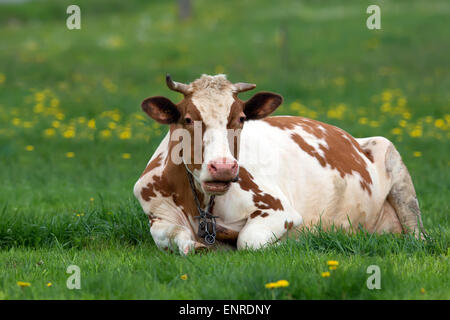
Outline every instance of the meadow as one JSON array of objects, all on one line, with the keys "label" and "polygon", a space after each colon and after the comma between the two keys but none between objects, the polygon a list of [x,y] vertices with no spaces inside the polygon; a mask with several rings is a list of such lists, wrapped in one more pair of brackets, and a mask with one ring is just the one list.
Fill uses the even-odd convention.
[{"label": "meadow", "polygon": [[[449,157],[450,117],[449,2],[442,0],[414,0],[380,1],[382,30],[367,30],[366,24],[368,1],[344,0],[227,1],[193,0],[193,16],[183,22],[178,18],[176,1],[76,1],[81,8],[82,30],[67,30],[66,23],[68,1],[46,0],[0,4],[0,299],[450,299],[449,235],[450,161]],[[274,91],[284,96],[284,103],[275,113],[300,115],[336,125],[357,137],[384,136],[393,141],[412,175],[429,238],[425,242],[408,236],[357,234],[347,235],[338,230],[330,232],[305,232],[279,246],[259,251],[219,251],[185,257],[158,251],[149,232],[148,220],[132,193],[133,186],[167,129],[148,118],[140,109],[141,100],[159,94],[178,102],[180,96],[166,87],[164,77],[168,71],[176,81],[191,82],[202,74],[226,73],[231,81],[257,83],[257,90]],[[66,268],[73,264],[81,268],[81,290],[68,290]],[[381,289],[369,290],[366,285],[369,265],[378,265],[381,270]],[[269,288],[266,284],[286,279],[283,287]],[[330,268],[327,261],[338,261],[338,268]],[[249,98],[254,92],[241,93],[241,98]]]}]

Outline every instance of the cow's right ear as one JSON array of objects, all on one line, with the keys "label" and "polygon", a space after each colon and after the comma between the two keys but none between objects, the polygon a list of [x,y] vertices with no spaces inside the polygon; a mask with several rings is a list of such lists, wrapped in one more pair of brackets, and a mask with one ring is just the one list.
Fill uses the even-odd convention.
[{"label": "cow's right ear", "polygon": [[166,98],[161,96],[157,96],[155,97],[151,97],[144,100],[141,105],[143,111],[147,113],[151,118],[162,124],[170,124],[178,121],[181,115],[177,107],[173,102]]}]

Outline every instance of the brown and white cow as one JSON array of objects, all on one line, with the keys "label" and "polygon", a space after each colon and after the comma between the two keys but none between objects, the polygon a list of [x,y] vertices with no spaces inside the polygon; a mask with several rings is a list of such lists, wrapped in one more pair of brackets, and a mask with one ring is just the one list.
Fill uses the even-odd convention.
[{"label": "brown and white cow", "polygon": [[[318,224],[325,228],[336,226],[350,231],[362,226],[370,232],[414,232],[418,237],[422,229],[420,210],[411,178],[398,152],[390,141],[382,137],[356,139],[337,127],[306,118],[290,116],[267,117],[282,103],[282,97],[276,93],[260,92],[245,102],[238,98],[238,93],[252,89],[256,85],[241,83],[231,84],[224,75],[204,76],[188,85],[175,82],[168,77],[167,84],[171,89],[184,94],[184,99],[176,104],[161,96],[148,98],[142,102],[142,109],[152,118],[160,123],[169,125],[170,130],[153,155],[134,188],[134,193],[150,220],[150,231],[157,246],[162,249],[178,248],[183,255],[206,246],[197,235],[198,219],[194,218],[198,213],[188,178],[188,171],[193,175],[197,193],[204,208],[212,195],[216,195],[212,212],[217,217],[217,240],[234,241],[238,248],[261,248],[282,238],[289,229]],[[180,147],[179,128],[189,133],[190,152]],[[200,153],[200,161],[189,161]],[[174,161],[174,155],[182,156],[182,161]],[[232,182],[238,175],[238,182]]]}]

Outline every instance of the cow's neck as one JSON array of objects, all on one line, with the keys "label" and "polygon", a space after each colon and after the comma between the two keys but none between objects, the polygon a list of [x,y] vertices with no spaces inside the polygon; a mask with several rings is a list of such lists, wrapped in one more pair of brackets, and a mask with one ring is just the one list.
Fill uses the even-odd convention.
[{"label": "cow's neck", "polygon": [[[198,213],[193,193],[188,176],[189,172],[188,172],[184,163],[178,164],[174,163],[170,157],[174,146],[171,142],[169,146],[167,163],[164,170],[170,178],[169,185],[170,185],[171,193],[174,194],[173,199],[177,205],[182,205],[186,214],[193,216],[199,215]],[[206,195],[201,189],[200,185],[193,176],[195,191],[202,207],[204,207],[209,200],[210,196]]]}]

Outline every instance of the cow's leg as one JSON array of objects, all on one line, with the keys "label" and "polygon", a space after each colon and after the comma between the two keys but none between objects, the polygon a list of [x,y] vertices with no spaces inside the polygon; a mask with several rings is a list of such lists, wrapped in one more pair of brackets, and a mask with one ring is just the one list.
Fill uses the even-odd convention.
[{"label": "cow's leg", "polygon": [[186,255],[191,252],[204,249],[206,246],[196,241],[194,236],[191,230],[185,226],[174,224],[170,222],[164,220],[158,219],[153,219],[150,229],[151,234],[158,248],[164,250],[172,250],[170,251],[178,250],[182,255]]},{"label": "cow's leg", "polygon": [[383,137],[371,137],[369,138],[357,139],[366,155],[373,161],[379,172],[381,182],[385,180],[386,190],[386,201],[381,209],[377,224],[374,231],[381,232],[396,232],[398,229],[392,210],[394,210],[404,232],[411,232],[418,236],[423,228],[420,211],[415,191],[411,177],[398,152],[392,142]]},{"label": "cow's leg", "polygon": [[398,152],[391,142],[387,149],[385,160],[386,169],[392,180],[392,186],[388,195],[387,199],[395,210],[405,233],[406,232],[410,232],[419,237],[424,230],[422,222],[421,215],[417,198],[413,183],[411,177]]},{"label": "cow's leg", "polygon": [[239,234],[237,241],[237,249],[258,249],[275,242],[285,235],[287,231],[298,226],[302,223],[302,218],[300,214],[295,211],[277,211],[269,209],[271,210],[256,210],[249,218],[246,224]]}]

